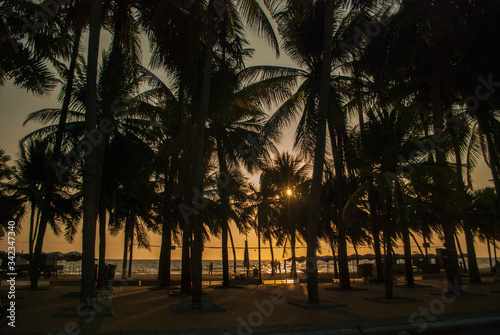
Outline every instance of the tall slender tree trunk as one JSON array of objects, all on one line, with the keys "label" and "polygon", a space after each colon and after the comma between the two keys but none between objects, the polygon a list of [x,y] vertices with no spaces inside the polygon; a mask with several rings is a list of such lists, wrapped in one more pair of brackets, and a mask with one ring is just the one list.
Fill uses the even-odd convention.
[{"label": "tall slender tree trunk", "polygon": [[101,189],[99,205],[99,257],[98,274],[98,278],[96,287],[99,289],[103,287],[106,278],[104,278],[105,274],[105,268],[106,246],[106,204],[105,187],[101,185]]},{"label": "tall slender tree trunk", "polygon": [[460,255],[461,256],[464,269],[464,273],[468,273],[466,265],[465,257],[460,244],[459,239],[457,234],[455,232],[455,238],[456,242]]},{"label": "tall slender tree trunk", "polygon": [[[269,235],[269,241],[271,257],[271,265],[275,264],[274,261],[275,260],[274,256],[274,252],[273,248],[272,239],[271,235]],[[272,266],[271,267],[271,275],[273,276],[275,275],[275,271],[276,265]]]},{"label": "tall slender tree trunk", "polygon": [[234,273],[236,276],[237,272],[237,266],[236,251],[231,230],[228,225],[228,231],[232,248],[233,258],[233,265]]},{"label": "tall slender tree trunk", "polygon": [[257,225],[257,229],[258,247],[258,274],[259,284],[262,284],[262,277],[261,273],[262,273],[261,254],[261,235],[260,222],[261,222],[260,218],[258,218]]},{"label": "tall slender tree trunk", "polygon": [[296,238],[295,234],[296,234],[295,230],[293,230],[291,238],[291,244],[292,260],[290,277],[294,279],[295,282],[297,278],[296,261]]},{"label": "tall slender tree trunk", "polygon": [[[208,6],[208,26],[206,50],[203,71],[203,78],[201,95],[198,114],[196,120],[196,131],[195,138],[193,178],[196,192],[192,195],[195,197],[203,196],[204,154],[204,139],[205,125],[209,108],[212,68],[213,48],[215,44],[214,18],[215,16],[214,0],[210,0]],[[203,225],[203,208],[196,217],[196,221],[194,226],[193,261],[193,268],[192,281],[193,287],[192,304],[192,308],[201,308],[202,288],[202,275]]]},{"label": "tall slender tree trunk", "polygon": [[[223,276],[223,286],[227,287],[230,285],[229,278],[229,271],[228,248],[228,234],[229,200],[228,189],[227,185],[220,185],[219,188],[222,211],[220,219],[220,222],[222,230],[221,243],[222,241],[222,254]],[[220,176],[227,175],[227,166],[224,154],[223,148],[223,144],[220,136],[217,136],[217,151],[219,167]]]},{"label": "tall slender tree trunk", "polygon": [[36,208],[32,201],[31,203],[31,210],[30,221],[29,240],[29,256],[30,264],[34,263],[33,262],[33,256],[34,236],[34,228],[35,222]]},{"label": "tall slender tree trunk", "polygon": [[[447,256],[446,272],[448,283],[450,293],[459,293],[463,292],[462,281],[462,277],[459,270],[458,257],[454,237],[455,227],[445,206],[440,206],[439,212],[440,222],[442,226],[445,243],[446,254]],[[435,64],[435,69],[431,79],[431,92],[434,134],[437,135],[444,130],[444,113],[441,103],[441,85],[442,79],[440,71],[440,64]],[[436,147],[435,155],[437,164],[444,167],[448,164],[445,148],[438,143]],[[439,178],[435,178],[434,182],[440,187],[446,189],[451,187],[449,177]],[[438,194],[434,194],[435,201],[448,201],[445,199],[440,199]]]},{"label": "tall slender tree trunk", "polygon": [[395,181],[395,192],[398,204],[399,210],[399,214],[401,225],[401,231],[404,247],[405,272],[406,282],[406,286],[412,287],[415,285],[414,280],[412,263],[411,244],[409,233],[409,227],[408,220],[406,214],[406,207],[404,201],[403,194],[400,183],[397,178]]},{"label": "tall slender tree trunk", "polygon": [[[427,242],[428,244],[425,233],[423,231],[423,245],[425,250],[424,263],[424,273],[428,273],[429,271],[429,262],[428,251]],[[415,237],[414,239],[417,244]]]},{"label": "tall slender tree trunk", "polygon": [[481,279],[478,266],[474,243],[474,235],[473,235],[470,223],[470,218],[467,213],[463,220],[467,252],[468,257],[467,257],[469,273],[469,277],[470,283],[481,283]]},{"label": "tall slender tree trunk", "polygon": [[368,196],[369,205],[370,211],[370,215],[372,224],[373,246],[374,250],[376,267],[377,273],[377,282],[384,282],[384,271],[381,251],[380,240],[380,229],[378,212],[378,208],[376,198],[377,196],[374,189],[370,189]]},{"label": "tall slender tree trunk", "polygon": [[495,240],[495,238],[493,238],[493,251],[495,255],[495,265],[497,260],[498,260],[497,255],[497,244]]},{"label": "tall slender tree trunk", "polygon": [[334,278],[338,278],[338,273],[337,258],[334,246],[333,239],[333,237],[330,241],[330,244],[332,252],[333,259],[334,273]]},{"label": "tall slender tree trunk", "polygon": [[[471,283],[481,283],[481,280],[477,263],[476,252],[475,254],[474,238],[470,224],[470,219],[469,214],[467,210],[462,210],[462,216],[463,228],[466,242],[467,252],[467,262],[469,273],[469,279]],[[463,180],[462,158],[461,156],[460,149],[456,143],[454,149],[456,161],[457,177],[457,185],[458,189],[462,194],[466,194],[465,184]],[[459,242],[458,237],[455,235],[458,247],[459,246],[465,271],[466,273],[467,271],[466,263]]]},{"label": "tall slender tree trunk", "polygon": [[176,170],[175,168],[174,159],[172,156],[169,168],[165,169],[164,191],[163,200],[162,231],[162,239],[159,266],[159,287],[164,288],[170,287],[171,275],[171,256],[172,234],[172,221],[171,217],[172,205],[172,194]]},{"label": "tall slender tree trunk", "polygon": [[486,242],[487,240],[487,245],[488,255],[490,267],[490,271],[493,271],[493,267],[491,251],[490,246],[490,240],[487,236]]},{"label": "tall slender tree trunk", "polygon": [[323,57],[321,75],[318,117],[318,130],[316,140],[316,146],[314,156],[314,162],[308,215],[307,236],[307,257],[306,268],[307,280],[308,302],[316,304],[319,303],[318,276],[316,253],[318,241],[318,224],[321,201],[321,189],[323,172],[325,157],[327,117],[328,113],[330,84],[332,60],[332,41],[335,1],[331,0],[325,0],[324,26],[323,49]]},{"label": "tall slender tree trunk", "polygon": [[393,266],[392,262],[393,262],[392,256],[393,252],[392,247],[392,242],[391,235],[393,230],[392,223],[392,200],[390,195],[386,201],[386,213],[384,223],[384,238],[386,246],[385,271],[385,299],[393,299],[393,273],[392,275]]},{"label": "tall slender tree trunk", "polygon": [[[50,209],[54,194],[53,195],[56,182],[56,178],[62,178],[64,171],[56,164],[60,160],[63,136],[65,131],[68,110],[70,105],[73,87],[75,70],[78,56],[82,30],[82,28],[76,30],[72,50],[70,64],[66,85],[64,98],[61,110],[52,157],[52,167],[47,174],[45,184],[45,195],[41,209],[41,219],[38,231],[33,237],[36,241],[32,262],[30,262],[30,274],[31,288],[37,288],[38,284],[38,279],[40,275],[41,256],[47,224],[50,218]],[[90,54],[90,44],[89,46],[89,56]]]},{"label": "tall slender tree trunk", "polygon": [[486,134],[487,141],[488,155],[490,159],[490,168],[497,197],[497,202],[500,209],[500,157],[499,159],[498,154],[493,138],[493,132],[490,124],[488,120],[483,120],[485,121],[480,122],[480,126]]},{"label": "tall slender tree trunk", "polygon": [[132,267],[133,255],[134,237],[135,223],[134,223],[131,228],[130,234],[129,245],[129,250],[128,269],[128,278],[131,278],[132,276]]},{"label": "tall slender tree trunk", "polygon": [[124,247],[123,251],[122,270],[122,279],[126,279],[127,277],[127,261],[128,253],[129,233],[129,227],[130,223],[129,214],[127,214],[126,223],[125,221],[124,238]]},{"label": "tall slender tree trunk", "polygon": [[192,294],[191,277],[191,262],[190,253],[191,235],[191,231],[190,226],[186,223],[184,227],[182,239],[182,255],[181,290],[181,294]]},{"label": "tall slender tree trunk", "polygon": [[422,256],[422,257],[426,257],[425,256],[424,252],[416,239],[416,237],[409,231],[408,230],[409,236],[411,236],[414,241],[416,245],[419,250],[419,251]]},{"label": "tall slender tree trunk", "polygon": [[[95,257],[96,223],[98,214],[98,210],[100,179],[97,147],[94,146],[92,151],[87,154],[85,161],[83,176],[83,217],[82,240],[82,255],[81,302],[86,306],[90,308],[89,304],[92,300],[95,281],[94,261]],[[101,23],[101,14],[102,2],[97,0],[92,0],[90,20],[89,45],[87,71],[87,95],[85,121],[85,128],[88,134],[92,134],[99,131],[97,127],[97,113],[98,109],[97,102],[97,83],[98,65],[99,47]],[[93,141],[89,137],[87,141]]]},{"label": "tall slender tree trunk", "polygon": [[356,265],[359,265],[359,256],[357,248],[356,243],[352,243],[354,251],[355,251],[356,263]]}]

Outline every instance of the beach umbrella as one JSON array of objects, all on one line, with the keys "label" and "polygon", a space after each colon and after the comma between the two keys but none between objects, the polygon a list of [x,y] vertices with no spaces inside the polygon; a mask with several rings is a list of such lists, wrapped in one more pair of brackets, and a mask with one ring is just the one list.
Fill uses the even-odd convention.
[{"label": "beach umbrella", "polygon": [[47,255],[55,255],[58,259],[62,259],[64,256],[65,255],[61,252],[49,252],[51,253],[47,253]]},{"label": "beach umbrella", "polygon": [[82,253],[81,253],[77,251],[71,251],[73,252],[69,252],[63,255],[64,259],[68,261],[77,261],[82,259]]}]

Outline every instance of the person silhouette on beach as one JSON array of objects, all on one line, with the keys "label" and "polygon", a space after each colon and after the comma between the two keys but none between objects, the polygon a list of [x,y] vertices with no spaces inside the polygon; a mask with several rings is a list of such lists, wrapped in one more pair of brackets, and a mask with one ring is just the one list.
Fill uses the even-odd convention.
[{"label": "person silhouette on beach", "polygon": [[209,266],[209,274],[213,274],[213,262],[211,262]]}]

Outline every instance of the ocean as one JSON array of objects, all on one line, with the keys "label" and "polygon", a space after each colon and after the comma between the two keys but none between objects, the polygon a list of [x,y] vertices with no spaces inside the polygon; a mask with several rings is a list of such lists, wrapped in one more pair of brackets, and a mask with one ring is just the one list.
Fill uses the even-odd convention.
[{"label": "ocean", "polygon": [[[141,274],[154,275],[158,273],[158,260],[149,259],[149,260],[140,259],[132,261],[132,274]],[[76,274],[81,272],[81,261],[69,262],[61,260],[57,263],[63,265],[64,269],[63,273],[70,274]],[[203,273],[208,273],[210,264],[213,263],[213,273],[216,274],[222,273],[222,260],[203,260]],[[318,272],[322,273],[333,272],[333,261],[326,262],[322,261],[318,261]],[[122,259],[107,259],[105,263],[116,265],[116,275],[121,275],[122,269]],[[181,260],[172,260],[171,271],[172,274],[181,274]],[[270,260],[262,260],[262,273],[271,274],[271,265]],[[479,268],[489,268],[489,258],[485,257],[481,257],[477,259]],[[237,260],[237,273],[242,273],[246,270],[243,265],[243,260]],[[356,261],[349,261],[349,272],[356,271],[357,267]],[[250,260],[250,269],[258,268],[258,260]],[[297,262],[297,269],[300,274],[300,269],[305,269],[305,262]],[[233,270],[233,261],[229,260],[229,269],[231,273]],[[375,261],[360,260],[359,264],[368,263],[372,263]],[[286,262],[287,274],[290,270],[291,262]],[[284,271],[284,265],[282,260],[281,264],[282,274]]]}]

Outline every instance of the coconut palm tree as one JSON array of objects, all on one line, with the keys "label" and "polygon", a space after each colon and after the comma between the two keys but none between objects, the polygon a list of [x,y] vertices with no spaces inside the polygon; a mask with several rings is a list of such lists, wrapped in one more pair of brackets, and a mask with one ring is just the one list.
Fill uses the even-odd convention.
[{"label": "coconut palm tree", "polygon": [[[10,220],[15,217],[19,221],[25,213],[29,213],[30,220],[28,244],[29,260],[33,262],[33,255],[34,243],[37,236],[37,232],[40,228],[40,220],[47,172],[51,167],[50,161],[52,148],[47,140],[33,140],[19,144],[19,158],[16,162],[16,166],[12,168],[10,178],[2,182],[1,187],[3,196],[11,198],[5,202],[5,210],[12,213]],[[68,242],[72,242],[81,216],[81,197],[79,193],[74,191],[79,187],[74,175],[67,175],[63,182],[55,188],[51,207],[49,207],[48,224],[57,237],[63,233]]]},{"label": "coconut palm tree", "polygon": [[15,167],[11,167],[9,162],[11,158],[7,155],[3,149],[0,149],[0,201],[4,204],[0,210],[0,216],[3,222],[0,226],[0,233],[4,233],[6,228],[9,221],[13,220],[20,223],[20,219],[24,216],[26,212],[21,198],[16,198],[9,194],[6,189],[3,185],[13,180],[14,175]]},{"label": "coconut palm tree", "polygon": [[[194,189],[203,195],[204,157],[204,132],[210,104],[210,91],[214,54],[214,46],[218,43],[223,46],[220,49],[224,50],[225,39],[218,41],[217,36],[230,36],[225,34],[218,34],[222,31],[229,31],[229,35],[235,32],[230,29],[238,28],[240,19],[236,8],[240,8],[242,14],[247,20],[248,25],[266,36],[271,36],[270,41],[277,48],[278,43],[271,25],[261,6],[254,0],[240,0],[235,3],[228,0],[217,1],[213,0],[205,1],[198,0],[185,3],[181,6],[173,2],[163,2],[155,7],[144,16],[144,22],[148,22],[151,30],[150,38],[157,50],[163,50],[157,60],[157,64],[165,65],[178,73],[180,69],[186,82],[196,89],[193,90],[199,104],[194,106],[193,118],[196,131],[193,148],[193,170],[192,177]],[[193,284],[194,288],[193,301],[193,307],[199,307],[201,299],[202,245],[203,215],[197,215],[194,227],[193,260]],[[180,14],[170,20],[171,24],[165,32],[164,17],[174,12]],[[190,75],[194,73],[193,63],[203,65],[198,69],[202,76]],[[174,50],[183,50],[184,54],[170,52]],[[175,29],[186,25],[189,24],[189,29]],[[177,44],[180,48],[176,49],[172,46]],[[197,53],[204,49],[204,54]],[[188,33],[191,38],[185,38]]]},{"label": "coconut palm tree", "polygon": [[[346,132],[345,112],[343,98],[336,84],[345,83],[347,78],[339,69],[348,63],[349,55],[340,47],[353,30],[360,17],[366,17],[366,11],[357,9],[365,7],[356,1],[352,7],[341,7],[342,2],[326,1],[281,2],[271,1],[272,12],[277,22],[279,32],[282,37],[285,51],[303,70],[292,69],[303,82],[292,97],[279,107],[264,130],[270,134],[286,125],[299,115],[301,116],[294,143],[310,156],[314,157],[315,165],[313,174],[314,196],[311,196],[311,217],[307,220],[310,224],[308,243],[308,266],[310,270],[308,288],[310,303],[317,303],[319,299],[317,288],[317,278],[314,252],[317,245],[317,218],[326,144],[326,123],[328,123],[329,134],[336,164],[336,175],[344,176],[345,163],[340,154],[344,149],[342,140]],[[350,287],[347,259],[347,252],[345,230],[341,214],[335,218],[340,221],[339,228],[340,281],[342,289]],[[343,194],[337,199],[344,199]],[[338,192],[343,192],[341,187]]]},{"label": "coconut palm tree", "polygon": [[280,246],[290,243],[292,256],[292,270],[290,275],[295,279],[297,278],[295,257],[296,243],[305,232],[304,228],[301,224],[304,214],[304,199],[307,199],[309,183],[306,176],[307,166],[297,157],[286,152],[276,156],[268,166],[263,167],[263,171],[261,175],[261,189],[265,189],[269,199],[274,199],[277,213],[277,223],[275,227],[274,233],[277,239],[276,243]]},{"label": "coconut palm tree", "polygon": [[[75,1],[67,8],[63,9],[61,15],[66,17],[67,26],[65,28],[73,40],[68,69],[61,65],[59,67],[63,73],[62,76],[66,79],[63,88],[64,94],[57,132],[55,137],[55,141],[52,160],[54,162],[58,162],[61,156],[62,144],[68,112],[72,96],[73,85],[79,52],[81,36],[87,23],[88,14],[88,8],[87,4],[81,1]],[[49,218],[48,214],[48,210],[52,201],[56,180],[58,177],[55,169],[50,169],[47,174],[46,179],[45,196],[41,205],[40,236],[35,236],[37,239],[37,244],[42,244],[46,225]],[[34,262],[32,262],[33,268],[30,270],[36,275],[32,279],[32,286],[37,286],[34,282],[38,277],[38,266],[41,255],[36,253]],[[77,18],[70,19],[72,16]],[[41,247],[36,249],[41,250]]]},{"label": "coconut palm tree", "polygon": [[[435,1],[420,2],[411,0],[406,0],[402,2],[402,8],[376,38],[372,39],[366,54],[370,54],[365,61],[377,64],[376,75],[399,85],[398,91],[403,93],[406,97],[414,97],[420,103],[435,140],[432,160],[436,166],[443,168],[449,165],[447,152],[453,147],[448,140],[441,138],[447,129],[445,119],[449,120],[451,107],[455,104],[461,104],[459,82],[454,78],[464,71],[462,55],[467,54],[468,46],[473,39],[470,27],[466,28],[470,9],[469,2]],[[449,264],[446,270],[450,291],[457,292],[462,291],[454,233],[456,224],[450,219],[453,213],[446,209],[451,208],[450,198],[443,197],[443,194],[435,194],[434,200],[441,203],[438,209],[440,223],[443,231]],[[449,193],[454,186],[452,178],[453,174],[450,170],[441,178],[435,177],[436,182],[441,185],[434,190]],[[398,49],[397,55],[390,51]],[[415,29],[419,30],[420,34],[415,34]]]},{"label": "coconut palm tree", "polygon": [[491,186],[486,188],[475,191],[473,197],[473,204],[470,210],[470,215],[473,220],[475,229],[478,235],[480,241],[487,243],[489,257],[490,259],[490,268],[492,268],[493,264],[491,260],[491,250],[490,245],[493,245],[495,253],[496,255],[496,241],[500,240],[499,236],[500,228],[500,222],[498,214],[499,208],[496,204],[496,197],[495,190]]},{"label": "coconut palm tree", "polygon": [[67,32],[68,25],[64,13],[73,4],[65,4],[58,6],[49,24],[47,15],[42,3],[25,0],[19,1],[8,0],[0,2],[0,33],[3,37],[0,41],[0,86],[3,86],[8,79],[13,79],[13,83],[37,95],[43,95],[55,88],[58,81],[50,66],[58,63],[60,57],[67,55],[67,46],[70,42]]},{"label": "coconut palm tree", "polygon": [[[98,206],[100,181],[97,147],[86,156],[83,174],[83,214],[82,243],[82,270],[81,293],[81,302],[90,308],[89,301],[92,301],[94,284],[95,282],[94,271],[96,223],[98,212]],[[99,44],[100,38],[102,1],[93,0],[91,4],[90,15],[90,20],[89,43],[87,63],[87,90],[85,120],[85,128],[88,133],[95,132],[98,124],[98,101],[97,88]]]},{"label": "coconut palm tree", "polygon": [[[414,123],[414,108],[397,105],[390,109],[384,109],[368,108],[366,115],[369,119],[364,125],[364,131],[358,133],[360,137],[357,141],[359,158],[364,162],[365,170],[362,175],[367,179],[351,197],[344,211],[344,216],[352,212],[351,206],[360,201],[367,195],[369,204],[375,204],[370,210],[380,210],[384,215],[384,225],[383,229],[386,248],[386,265],[385,269],[386,297],[392,299],[392,273],[391,269],[392,261],[391,256],[393,239],[396,231],[400,231],[405,248],[405,260],[408,284],[413,285],[413,278],[411,264],[411,251],[408,222],[404,198],[403,187],[405,175],[401,172],[409,167],[402,165],[415,164],[420,165],[420,150],[415,142],[421,134],[419,125]],[[411,162],[405,164],[399,157],[412,157]],[[399,223],[400,227],[396,229],[397,225],[394,223]]]}]

